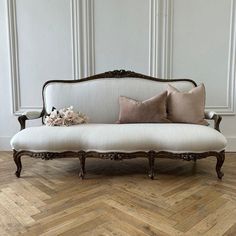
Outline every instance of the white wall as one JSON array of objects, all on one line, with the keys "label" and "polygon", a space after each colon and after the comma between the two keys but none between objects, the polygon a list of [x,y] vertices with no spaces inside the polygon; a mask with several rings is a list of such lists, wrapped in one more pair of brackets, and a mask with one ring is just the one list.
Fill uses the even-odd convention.
[{"label": "white wall", "polygon": [[178,0],[172,2],[172,42],[172,67],[171,69],[173,77],[185,77],[192,78],[198,83],[202,82],[205,84],[207,93],[207,106],[209,110],[214,110],[223,115],[222,130],[228,139],[229,143],[228,150],[236,151],[236,138],[235,97],[235,52],[236,40],[235,36],[236,18],[236,1],[232,0],[200,0],[196,1],[192,0]]},{"label": "white wall", "polygon": [[9,139],[19,127],[16,122],[16,118],[12,114],[12,110],[11,87],[10,78],[9,55],[8,35],[7,30],[7,20],[6,1],[0,1],[0,27],[1,31],[0,36],[0,145],[1,149],[5,149],[9,148]]},{"label": "white wall", "polygon": [[[164,78],[193,78],[197,83],[204,82],[207,89],[207,107],[223,115],[222,130],[229,142],[228,150],[236,152],[236,126],[234,89],[235,85],[235,6],[236,0],[148,0],[16,0],[0,0],[0,108],[0,149],[5,150],[10,148],[9,143],[10,137],[20,129],[14,114],[18,114],[25,110],[40,109],[41,105],[41,88],[43,83],[50,79],[75,79],[92,74],[115,69],[127,69]],[[33,121],[28,125],[39,125],[40,121]]]},{"label": "white wall", "polygon": [[94,2],[94,21],[95,51],[95,72],[102,72],[115,69],[113,68],[122,68],[128,70],[136,70],[142,73],[147,73],[149,60],[148,56],[149,38],[149,6],[148,1],[142,0],[99,0]]}]

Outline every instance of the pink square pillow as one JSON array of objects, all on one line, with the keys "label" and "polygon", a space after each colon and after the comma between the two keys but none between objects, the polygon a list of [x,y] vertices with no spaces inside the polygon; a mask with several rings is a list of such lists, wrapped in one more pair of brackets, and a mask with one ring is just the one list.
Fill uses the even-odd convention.
[{"label": "pink square pillow", "polygon": [[195,124],[208,125],[208,122],[204,119],[205,115],[204,116],[205,106],[205,88],[203,84],[200,84],[199,86],[192,89],[188,92],[181,92],[169,84],[168,85],[168,90],[167,88],[168,94],[167,105],[168,119],[173,122],[180,123],[190,123]]},{"label": "pink square pillow", "polygon": [[167,98],[167,91],[166,91],[161,94],[144,101],[138,101],[124,96],[120,96],[119,101],[120,106],[119,121],[116,123],[163,123],[170,122],[167,118],[166,106]]}]

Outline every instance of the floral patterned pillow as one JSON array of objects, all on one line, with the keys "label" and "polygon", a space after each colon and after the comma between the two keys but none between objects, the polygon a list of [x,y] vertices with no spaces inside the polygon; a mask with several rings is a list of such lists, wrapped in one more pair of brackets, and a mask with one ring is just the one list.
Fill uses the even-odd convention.
[{"label": "floral patterned pillow", "polygon": [[71,107],[60,109],[59,111],[54,107],[53,106],[52,111],[45,119],[45,124],[48,126],[68,126],[80,124],[89,122],[88,121],[88,117],[84,114],[79,112],[75,112],[73,109],[73,106],[69,106]]}]

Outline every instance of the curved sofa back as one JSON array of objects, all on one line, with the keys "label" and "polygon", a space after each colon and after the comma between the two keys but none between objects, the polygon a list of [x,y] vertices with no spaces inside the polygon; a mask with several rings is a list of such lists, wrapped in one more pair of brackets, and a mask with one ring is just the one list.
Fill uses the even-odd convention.
[{"label": "curved sofa back", "polygon": [[119,108],[119,96],[125,96],[142,101],[161,93],[166,90],[168,83],[172,85],[181,91],[187,91],[196,86],[194,81],[185,79],[175,80],[165,80],[157,79],[137,73],[123,71],[119,73],[115,72],[108,72],[80,80],[76,80],[50,81],[46,82],[43,88],[44,113],[50,113],[53,107],[60,109],[66,107],[73,106],[75,110],[79,111],[85,114],[89,117],[89,122],[94,123],[114,123],[118,120]]}]

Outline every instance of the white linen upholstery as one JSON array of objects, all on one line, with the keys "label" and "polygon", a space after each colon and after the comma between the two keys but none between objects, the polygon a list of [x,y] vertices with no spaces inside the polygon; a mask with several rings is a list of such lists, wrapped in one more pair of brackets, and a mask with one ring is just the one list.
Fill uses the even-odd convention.
[{"label": "white linen upholstery", "polygon": [[217,115],[217,113],[213,111],[205,111],[205,119],[212,119],[214,115]]},{"label": "white linen upholstery", "polygon": [[24,112],[23,115],[24,115],[28,118],[27,119],[31,120],[40,118],[42,112],[40,111],[26,111],[28,112]]},{"label": "white linen upholstery", "polygon": [[17,151],[25,150],[32,151],[47,151],[51,152],[74,151],[85,150],[83,151],[116,152],[124,152],[147,151],[153,150],[156,151],[168,151],[176,153],[183,152],[194,152],[196,153],[210,151],[215,151],[219,152],[225,148],[227,142],[225,138],[221,133],[210,127],[200,125],[186,124],[159,124],[149,123],[147,124],[85,124],[67,127],[52,127],[44,126],[27,128],[21,131],[14,136],[11,141],[11,147]]},{"label": "white linen upholstery", "polygon": [[[119,96],[125,96],[136,100],[143,101],[160,94],[166,90],[169,83],[129,77],[127,78],[105,78],[77,83],[70,83],[52,82],[47,84],[43,92],[45,103],[46,112],[50,113],[53,107],[59,109],[71,106],[72,105],[76,111],[77,110],[87,115],[90,123],[114,123],[118,120],[119,110]],[[181,91],[188,91],[194,87],[194,84],[189,81],[168,82]]]}]

